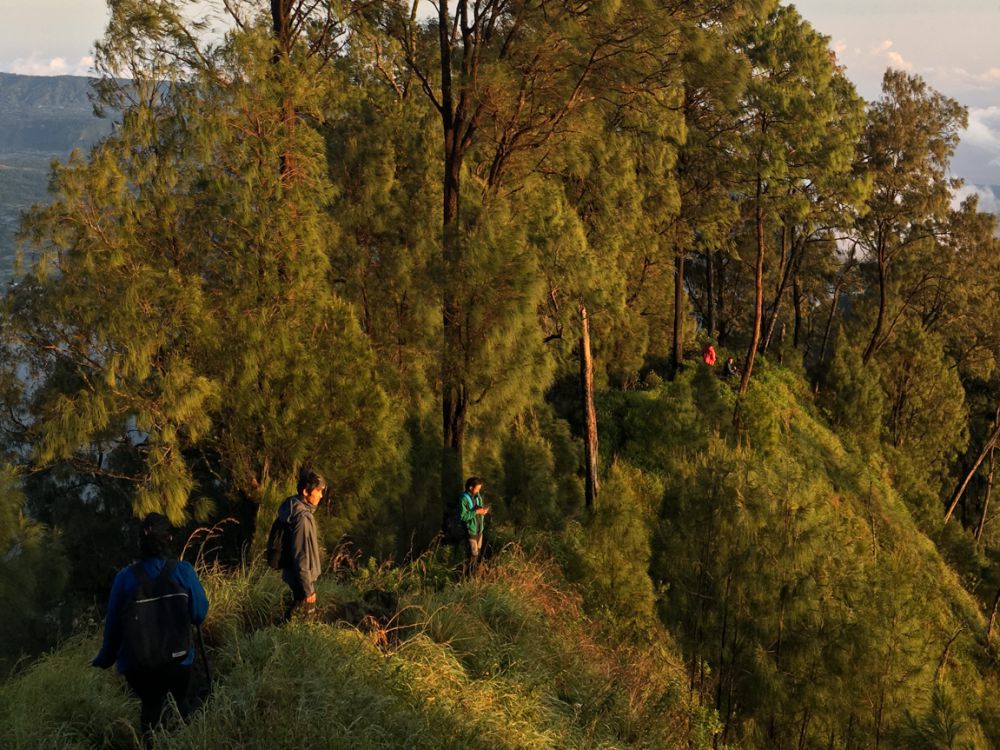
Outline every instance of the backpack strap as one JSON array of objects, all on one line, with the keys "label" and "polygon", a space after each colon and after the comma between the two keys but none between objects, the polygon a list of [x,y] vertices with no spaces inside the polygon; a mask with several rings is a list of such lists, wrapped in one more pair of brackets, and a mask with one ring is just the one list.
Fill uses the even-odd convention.
[{"label": "backpack strap", "polygon": [[157,591],[162,591],[167,583],[170,579],[178,563],[178,559],[168,559],[165,563],[156,581],[154,589]]}]

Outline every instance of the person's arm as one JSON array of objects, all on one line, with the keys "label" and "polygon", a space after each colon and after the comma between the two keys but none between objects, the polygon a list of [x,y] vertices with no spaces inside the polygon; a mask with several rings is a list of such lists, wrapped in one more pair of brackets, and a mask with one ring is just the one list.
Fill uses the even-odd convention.
[{"label": "person's arm", "polygon": [[190,563],[182,561],[177,565],[177,570],[180,575],[180,582],[189,591],[189,604],[192,623],[196,625],[203,623],[208,611],[208,600],[203,587],[196,573]]},{"label": "person's arm", "polygon": [[303,511],[289,520],[289,530],[291,534],[291,547],[290,566],[293,576],[297,578],[299,584],[307,599],[315,596],[314,582],[308,574],[309,564],[308,558],[310,545],[316,546],[315,527],[311,515]]},{"label": "person's arm", "polygon": [[132,575],[127,568],[118,572],[113,583],[109,598],[104,627],[104,636],[102,646],[98,654],[91,662],[92,666],[98,667],[103,669],[112,666],[116,661],[122,638],[121,621],[121,609],[124,603],[126,593],[125,578]]}]

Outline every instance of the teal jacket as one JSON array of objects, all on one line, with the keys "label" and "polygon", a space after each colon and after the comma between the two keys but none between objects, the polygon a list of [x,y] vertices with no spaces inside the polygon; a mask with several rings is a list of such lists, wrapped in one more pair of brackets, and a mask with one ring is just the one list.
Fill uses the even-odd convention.
[{"label": "teal jacket", "polygon": [[481,494],[472,495],[467,491],[463,493],[460,502],[460,517],[466,527],[468,535],[471,537],[477,536],[483,532],[485,521],[485,516],[476,514],[475,509],[483,507],[483,500]]}]

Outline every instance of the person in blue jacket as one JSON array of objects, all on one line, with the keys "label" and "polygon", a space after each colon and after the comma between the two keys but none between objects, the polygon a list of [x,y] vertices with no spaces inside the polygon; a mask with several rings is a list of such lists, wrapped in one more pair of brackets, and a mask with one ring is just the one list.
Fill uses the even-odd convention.
[{"label": "person in blue jacket", "polygon": [[[155,669],[142,668],[130,662],[128,649],[123,647],[123,615],[140,583],[129,565],[117,573],[110,594],[105,622],[103,644],[98,654],[91,662],[94,667],[107,668],[115,664],[141,702],[140,725],[147,744],[153,728],[159,723],[168,695],[172,696],[182,715],[186,715],[188,708],[187,699],[195,653],[193,638],[190,644],[186,657],[178,663]],[[175,558],[171,551],[173,529],[168,519],[160,513],[150,513],[142,521],[140,531],[140,566],[150,580],[156,580],[169,560]],[[178,561],[170,578],[187,591],[192,624],[202,624],[208,611],[208,601],[204,590],[192,566],[188,562]]]}]

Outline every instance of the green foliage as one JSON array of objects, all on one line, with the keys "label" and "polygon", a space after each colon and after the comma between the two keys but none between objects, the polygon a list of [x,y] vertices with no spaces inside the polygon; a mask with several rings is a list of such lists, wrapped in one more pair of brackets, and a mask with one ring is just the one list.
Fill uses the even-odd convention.
[{"label": "green foliage", "polygon": [[914,750],[975,750],[988,747],[981,735],[971,730],[970,724],[957,704],[954,690],[946,684],[939,684],[934,687],[927,713],[921,716],[907,715],[905,728],[901,730],[901,745]]},{"label": "green foliage", "polygon": [[[778,369],[766,368],[747,395],[739,445],[723,434],[691,446],[680,440],[637,455],[662,457],[645,465],[664,478],[666,490],[651,570],[653,582],[667,591],[660,603],[660,614],[681,640],[692,688],[719,711],[725,741],[748,747],[780,747],[805,736],[807,745],[825,746],[832,734],[845,742],[870,742],[902,726],[907,711],[923,710],[937,659],[955,633],[982,626],[974,603],[919,530],[901,497],[890,487],[881,468],[848,449],[819,419],[800,380]],[[950,647],[958,669],[974,671],[975,644],[970,641]],[[676,399],[675,414],[698,414],[689,389],[677,388],[662,397]],[[973,722],[974,706],[964,709],[964,720]]]},{"label": "green foliage", "polygon": [[128,694],[124,682],[119,679],[109,679],[104,673],[88,665],[100,646],[99,637],[81,635],[63,644],[59,650],[42,658],[21,674],[0,685],[0,737],[5,747],[21,749],[44,747],[80,750],[97,747],[135,748],[140,746],[137,717],[139,702]]},{"label": "green foliage", "polygon": [[[272,572],[218,565],[205,570],[213,605],[205,629],[221,677],[215,694],[193,723],[156,739],[160,747],[250,746],[451,747],[983,747],[1000,742],[993,655],[980,641],[996,585],[997,534],[988,525],[986,462],[972,482],[966,504],[987,528],[980,540],[955,524],[940,531],[940,505],[983,445],[1000,401],[996,225],[970,201],[954,210],[948,168],[966,112],[915,77],[892,71],[868,113],[820,34],[791,7],[763,0],[727,3],[624,0],[567,8],[557,3],[444,5],[428,20],[400,4],[277,3],[298,19],[285,29],[257,3],[216,3],[235,23],[211,43],[180,0],[116,0],[99,53],[98,102],[121,115],[113,134],[53,170],[53,205],[34,209],[21,230],[33,269],[3,300],[0,318],[0,452],[29,470],[0,481],[0,593],[18,618],[0,624],[7,659],[45,647],[96,598],[132,550],[121,542],[131,516],[157,509],[184,523],[240,519],[222,557],[258,552],[271,517],[305,464],[326,473],[333,497],[318,519],[328,552],[347,534],[368,560],[357,571],[321,578],[321,598],[345,603],[373,586],[398,592],[406,608],[389,631],[358,632],[321,625],[272,628],[285,590]],[[114,678],[71,664],[94,639],[82,635],[0,687],[0,745],[131,747],[134,711]],[[483,577],[451,586],[450,549],[425,554],[460,488],[459,471],[484,476],[493,538],[555,549],[574,585],[549,560],[503,551]],[[592,514],[584,510],[579,376],[580,306],[588,308],[595,360],[602,491]],[[761,359],[740,392],[682,350],[703,325],[725,359],[732,344]],[[680,372],[667,383],[662,364],[676,329]],[[23,716],[44,690],[54,694],[34,727]],[[67,685],[93,687],[77,715]]]},{"label": "green foliage", "polygon": [[841,329],[835,340],[832,358],[823,368],[818,379],[819,387],[819,405],[834,426],[864,441],[866,445],[873,445],[880,435],[883,421],[884,397],[876,374],[864,366],[861,355],[850,346]]},{"label": "green foliage", "polygon": [[644,636],[652,630],[655,617],[655,592],[649,576],[649,566],[652,555],[650,527],[663,489],[656,478],[616,464],[612,466],[601,489],[600,502],[596,511],[584,527],[570,527],[568,540],[576,557],[577,574],[588,592],[586,598],[589,605],[627,633]]},{"label": "green foliage", "polygon": [[[258,500],[288,486],[298,467],[309,462],[327,474],[345,524],[361,516],[375,495],[406,484],[383,481],[386,466],[399,466],[401,417],[372,377],[373,357],[349,306],[328,283],[328,248],[337,234],[323,206],[332,189],[326,180],[321,138],[307,126],[296,128],[292,147],[283,139],[280,101],[287,86],[302,87],[314,72],[306,65],[276,81],[266,55],[267,36],[257,31],[238,35],[212,62],[227,73],[224,80],[206,71],[196,90],[184,85],[165,87],[160,97],[127,109],[121,127],[90,154],[59,168],[54,180],[57,202],[36,212],[26,227],[30,238],[47,256],[12,300],[11,338],[20,342],[43,386],[22,404],[37,417],[24,437],[40,467],[63,463],[90,465],[93,472],[123,474],[134,483],[134,513],[162,510],[177,522],[190,516],[195,501],[212,490],[199,484],[201,471],[225,479],[231,494]],[[127,456],[128,471],[102,464],[107,454]],[[289,184],[278,168],[293,159],[298,179]],[[148,84],[148,70],[134,70],[135,88]],[[307,110],[322,93],[313,89],[299,104]],[[254,117],[260,129],[249,133],[242,123]]]},{"label": "green foliage", "polygon": [[8,467],[0,470],[0,597],[4,603],[4,613],[0,620],[0,668],[5,673],[22,657],[32,657],[51,643],[67,625],[71,612],[66,599],[70,581],[70,569],[59,534],[24,515],[21,479]]},{"label": "green foliage", "polygon": [[968,438],[965,393],[956,370],[944,352],[942,338],[912,323],[897,334],[897,340],[881,354],[879,369],[886,397],[885,428],[889,444],[887,451],[897,468],[893,479],[906,497],[918,507],[923,507],[931,524],[939,511],[939,498],[951,488],[946,480],[951,463],[965,447]]}]

